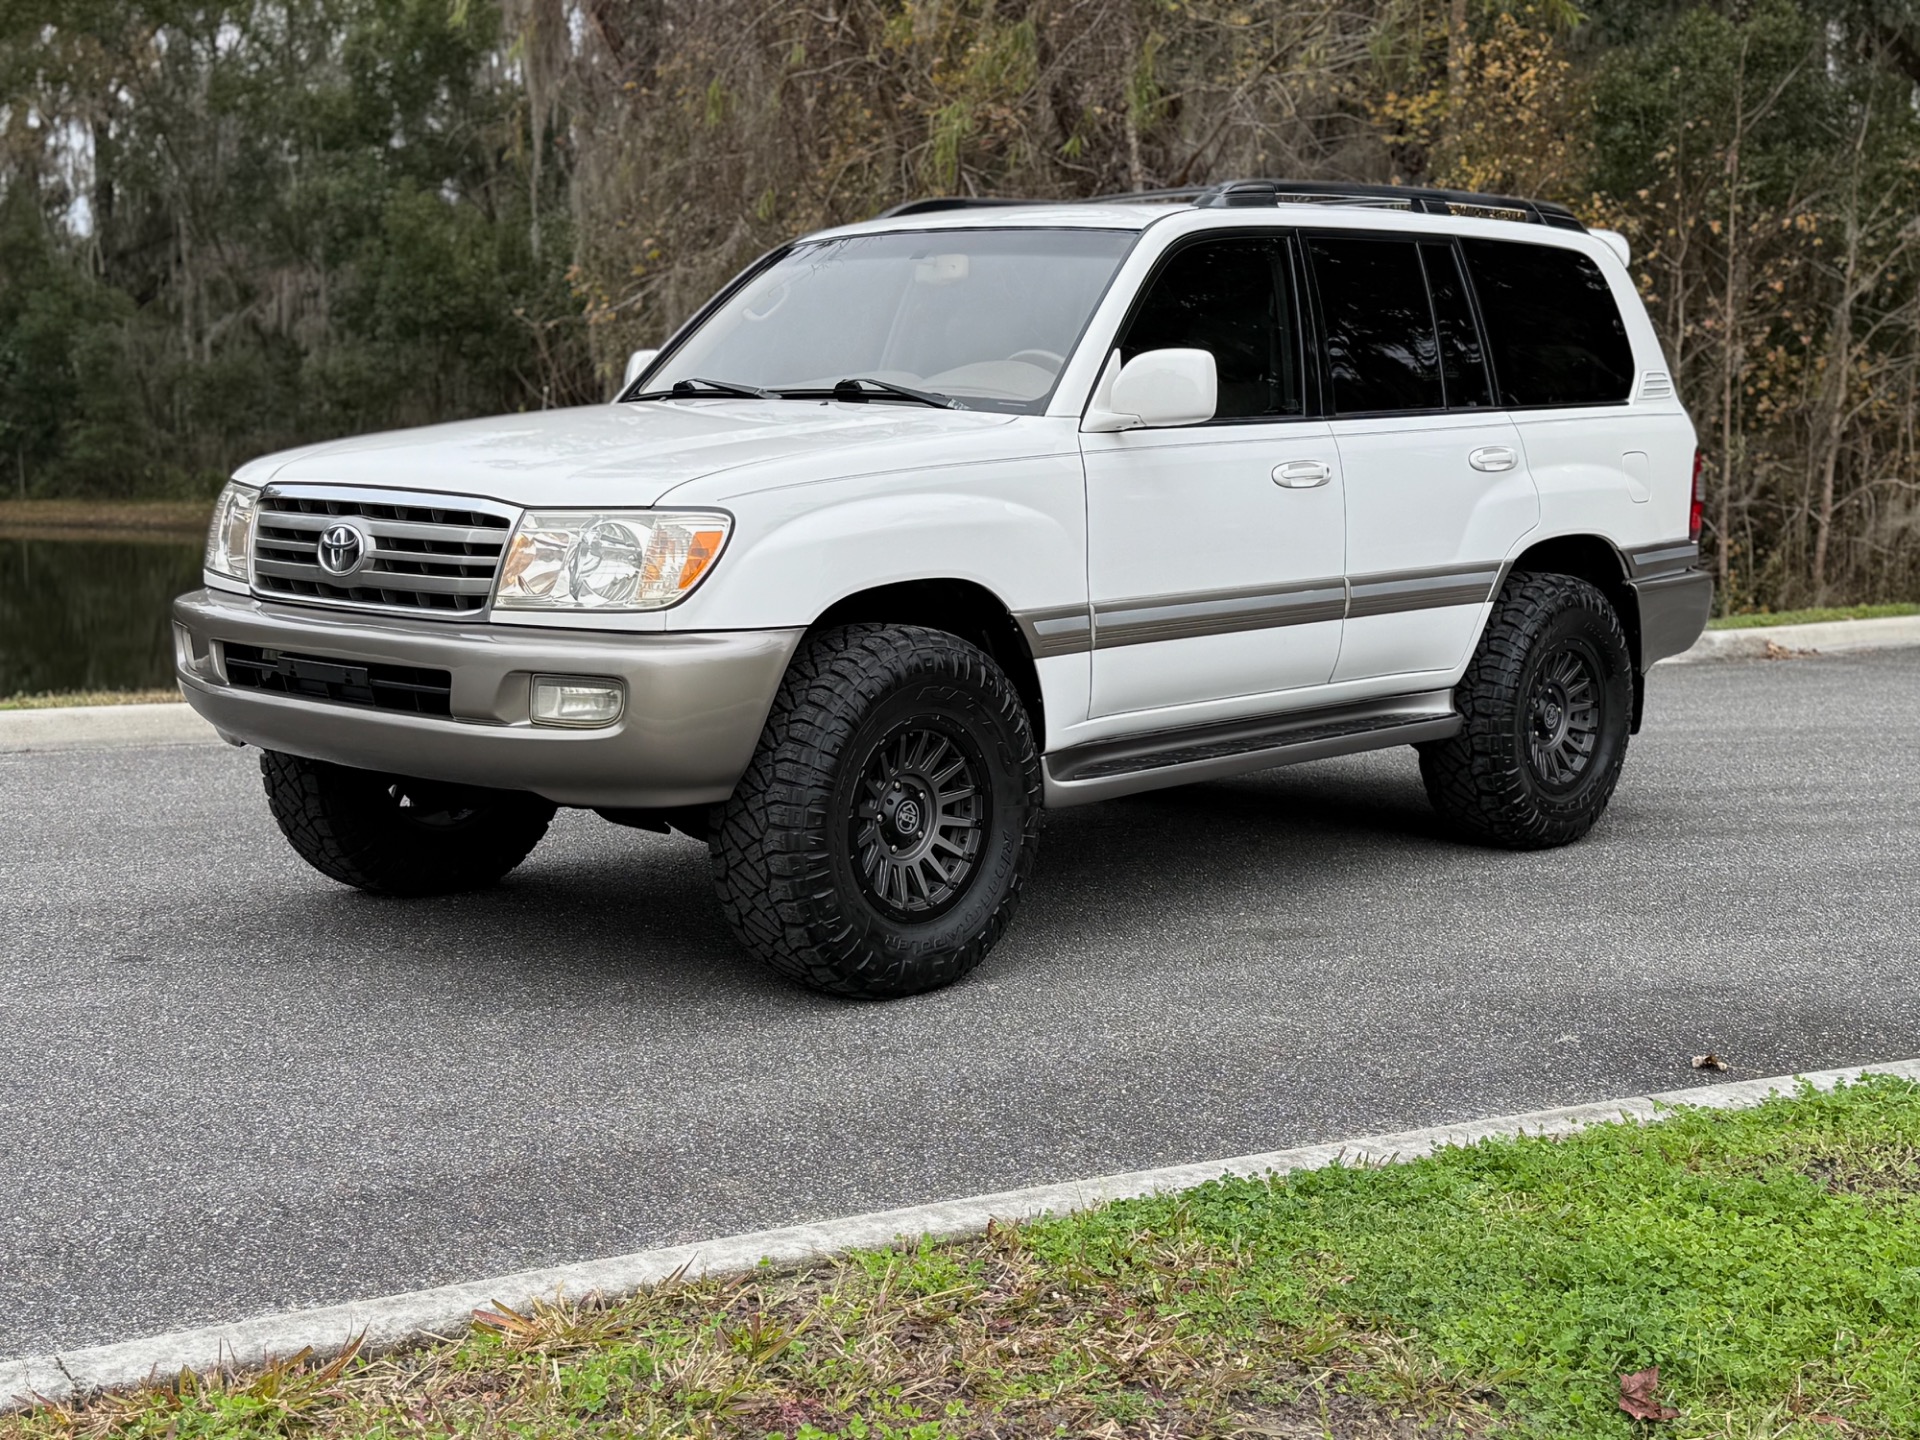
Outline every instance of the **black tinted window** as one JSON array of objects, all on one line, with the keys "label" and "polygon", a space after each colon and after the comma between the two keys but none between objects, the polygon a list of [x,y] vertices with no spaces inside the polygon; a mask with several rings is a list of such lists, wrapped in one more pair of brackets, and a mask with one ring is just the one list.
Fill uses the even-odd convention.
[{"label": "black tinted window", "polygon": [[1326,329],[1325,346],[1335,414],[1440,409],[1444,404],[1434,321],[1416,244],[1410,241],[1324,235],[1310,240],[1315,275]]},{"label": "black tinted window", "polygon": [[1303,414],[1298,338],[1293,319],[1286,247],[1279,239],[1235,238],[1197,243],[1177,253],[1152,283],[1121,344],[1123,361],[1154,348],[1198,348],[1214,355],[1219,379],[1218,418]]},{"label": "black tinted window", "polygon": [[1422,243],[1420,248],[1437,325],[1445,401],[1449,408],[1490,407],[1494,401],[1482,343],[1453,246],[1446,243]]},{"label": "black tinted window", "polygon": [[1521,242],[1468,240],[1462,244],[1486,326],[1502,402],[1511,407],[1596,404],[1626,400],[1634,372],[1631,351],[1622,320],[1604,275],[1590,258],[1571,250]]}]

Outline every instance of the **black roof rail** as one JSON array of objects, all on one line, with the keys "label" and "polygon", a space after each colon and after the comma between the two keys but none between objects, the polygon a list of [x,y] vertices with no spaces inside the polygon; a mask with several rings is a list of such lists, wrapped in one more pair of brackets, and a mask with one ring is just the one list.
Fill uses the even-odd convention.
[{"label": "black roof rail", "polygon": [[930,197],[908,201],[880,212],[874,219],[882,219],[960,209],[1047,205],[1064,203],[1060,201],[1034,200],[1014,198],[972,197]]},{"label": "black roof rail", "polygon": [[1210,184],[1195,185],[1124,192],[1114,192],[1090,197],[1080,203],[1096,204],[1105,203],[1123,203],[1188,200],[1193,201],[1209,193],[1216,187]]},{"label": "black roof rail", "polygon": [[1417,213],[1505,218],[1583,232],[1587,229],[1566,206],[1526,198],[1424,187],[1342,182],[1245,179],[1206,185],[1115,193],[1082,200],[1050,200],[988,197],[934,197],[912,200],[881,211],[876,220],[955,210],[1097,203],[1187,202],[1203,209],[1268,206],[1286,203],[1316,203],[1402,209]]},{"label": "black roof rail", "polygon": [[1586,228],[1566,206],[1526,198],[1424,187],[1338,182],[1311,182],[1261,179],[1222,182],[1201,193],[1193,202],[1200,207],[1247,207],[1294,203],[1358,204],[1443,215],[1484,214],[1584,232]]}]

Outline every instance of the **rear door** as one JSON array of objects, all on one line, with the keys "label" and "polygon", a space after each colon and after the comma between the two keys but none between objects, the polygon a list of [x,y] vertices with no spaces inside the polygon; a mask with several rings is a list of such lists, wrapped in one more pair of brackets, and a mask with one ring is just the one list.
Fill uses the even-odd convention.
[{"label": "rear door", "polygon": [[1318,689],[1328,681],[1338,655],[1343,614],[1344,506],[1339,453],[1325,421],[1307,418],[1304,380],[1306,359],[1295,252],[1286,235],[1207,236],[1173,250],[1150,280],[1118,343],[1123,360],[1150,349],[1193,347],[1213,353],[1220,381],[1216,418],[1202,425],[1082,435],[1087,488],[1089,589],[1093,607],[1092,715],[1099,716]]},{"label": "rear door", "polygon": [[1454,243],[1413,236],[1336,231],[1306,237],[1317,301],[1329,406],[1347,492],[1346,572],[1350,600],[1335,682],[1449,671],[1462,663],[1476,636],[1503,561],[1539,517],[1538,501],[1513,419],[1497,407],[1484,345]]}]

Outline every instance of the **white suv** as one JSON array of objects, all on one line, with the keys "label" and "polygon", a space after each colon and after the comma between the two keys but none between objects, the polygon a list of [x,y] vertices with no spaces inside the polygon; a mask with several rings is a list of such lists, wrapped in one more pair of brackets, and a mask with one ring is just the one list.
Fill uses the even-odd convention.
[{"label": "white suv", "polygon": [[1707,618],[1695,438],[1625,264],[1626,243],[1543,203],[1453,192],[1258,181],[1073,205],[927,201],[782,246],[742,273],[657,352],[641,354],[615,404],[452,424],[311,446],[246,465],[220,498],[202,588],[174,605],[179,674],[189,702],[233,742],[258,745],[272,812],[298,853],[331,878],[388,895],[450,892],[495,882],[530,853],[559,805],[706,840],[721,904],[741,940],[784,976],[845,996],[897,996],[949,983],[979,963],[1004,930],[1032,865],[1042,810],[1333,755],[1414,743],[1434,806],[1469,838],[1517,848],[1566,844],[1591,828],[1615,788],[1652,662],[1691,645]]}]

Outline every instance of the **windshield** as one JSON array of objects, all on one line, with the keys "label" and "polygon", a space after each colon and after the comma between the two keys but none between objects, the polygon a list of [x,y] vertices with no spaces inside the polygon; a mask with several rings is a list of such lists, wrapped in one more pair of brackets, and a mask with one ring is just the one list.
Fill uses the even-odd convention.
[{"label": "windshield", "polygon": [[897,232],[803,243],[734,293],[646,379],[647,392],[667,390],[677,381],[710,379],[780,391],[822,391],[855,376],[935,392],[977,409],[1038,414],[1120,260],[1137,238],[1132,230],[1012,229]]}]

